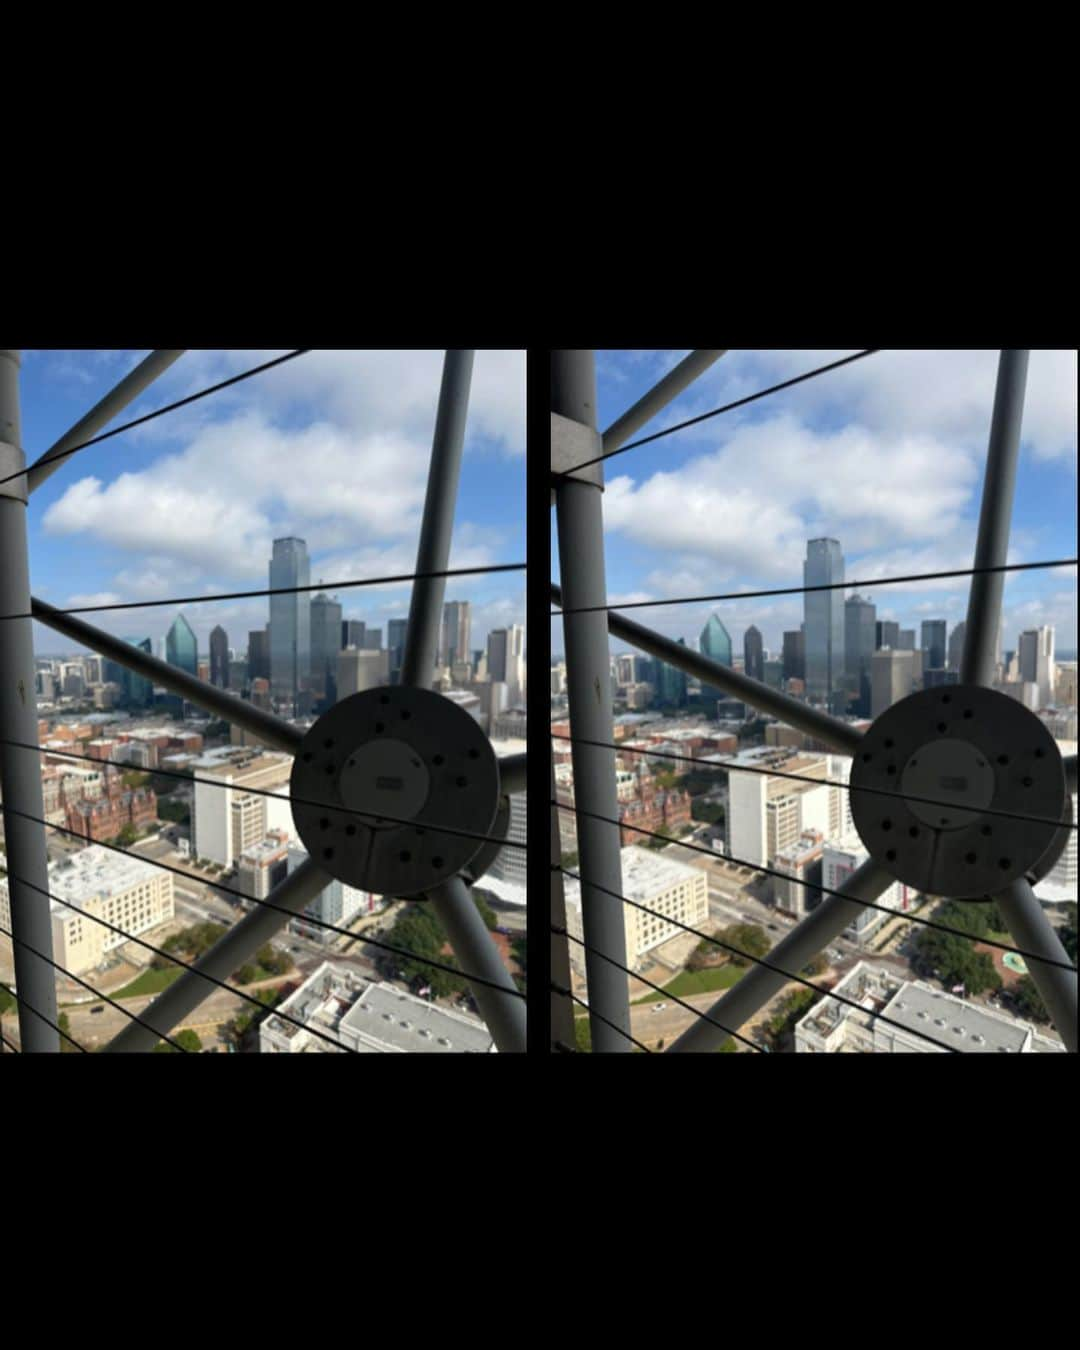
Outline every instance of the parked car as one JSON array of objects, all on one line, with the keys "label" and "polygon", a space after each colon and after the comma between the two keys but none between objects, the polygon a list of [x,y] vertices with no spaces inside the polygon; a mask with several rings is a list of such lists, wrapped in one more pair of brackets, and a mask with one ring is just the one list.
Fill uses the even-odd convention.
[{"label": "parked car", "polygon": [[91,1014],[99,1014],[104,1012],[104,1007],[102,1004],[91,1009]]},{"label": "parked car", "polygon": [[664,1002],[659,1002],[653,1005],[652,1012],[658,1012],[662,1011],[666,1009],[668,1005]]}]

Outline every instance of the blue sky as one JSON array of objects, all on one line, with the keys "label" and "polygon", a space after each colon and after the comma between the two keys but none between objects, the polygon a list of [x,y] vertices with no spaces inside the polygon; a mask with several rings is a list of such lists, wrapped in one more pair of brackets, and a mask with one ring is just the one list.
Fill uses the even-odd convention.
[{"label": "blue sky", "polygon": [[[888,350],[619,456],[606,463],[604,505],[608,590],[613,602],[800,585],[806,540],[823,534],[840,539],[850,580],[969,567],[972,562],[998,358],[997,351]],[[1076,351],[1031,352],[1009,562],[1077,556]],[[854,352],[850,351],[730,351],[633,438],[638,438]],[[693,644],[711,611],[719,613],[740,652],[744,630],[752,622],[763,632],[766,648],[779,649],[783,630],[797,628],[803,614],[801,596],[634,610],[634,619]],[[1052,623],[1059,650],[1076,648],[1076,567],[1014,574],[1006,579],[1003,648],[1010,649],[1020,629]],[[687,351],[597,351],[599,426],[606,428],[684,356]],[[950,628],[965,616],[968,578],[867,588],[880,617],[916,628],[924,618],[946,618]],[[561,625],[552,623],[553,650],[562,650]]]},{"label": "blue sky", "polygon": [[[72,456],[30,497],[29,520],[32,593],[62,607],[266,587],[271,539],[292,533],[308,539],[313,584],[324,577],[349,616],[379,625],[408,613],[409,585],[334,591],[333,581],[413,572],[443,358],[441,351],[330,351],[316,351]],[[450,567],[525,561],[525,352],[478,351],[475,364]],[[148,353],[113,351],[23,351],[21,390],[23,445],[31,463]],[[189,351],[106,429],[283,354],[279,351]],[[446,598],[473,602],[473,646],[482,646],[489,628],[524,622],[524,572],[448,580]],[[238,651],[268,616],[268,599],[183,605],[205,652],[210,629],[220,621]],[[121,635],[163,635],[176,615],[175,607],[87,614],[88,621]],[[76,650],[65,638],[35,624],[35,647],[40,653]]]}]

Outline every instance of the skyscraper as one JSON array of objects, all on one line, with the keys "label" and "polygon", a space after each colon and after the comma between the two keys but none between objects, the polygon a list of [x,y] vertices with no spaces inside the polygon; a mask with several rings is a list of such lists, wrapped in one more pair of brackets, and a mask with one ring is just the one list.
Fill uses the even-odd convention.
[{"label": "skyscraper", "polygon": [[[192,629],[182,614],[178,614],[167,634],[165,645],[167,662],[172,665],[194,676],[198,674],[197,640]],[[184,699],[176,695],[168,695],[166,705],[178,716],[182,713]]]},{"label": "skyscraper", "polygon": [[915,647],[915,629],[899,629],[897,650],[903,650],[914,651]]},{"label": "skyscraper", "polygon": [[858,711],[863,715],[868,715],[871,703],[871,662],[875,648],[876,632],[876,606],[868,600],[855,594],[845,601],[845,674],[849,688],[858,695]]},{"label": "skyscraper", "polygon": [[1054,644],[1055,633],[1053,627],[1041,627],[1037,629],[1026,630],[1020,634],[1018,653],[1020,681],[1037,684],[1039,707],[1044,708],[1052,705],[1055,679]]},{"label": "skyscraper", "polygon": [[210,654],[210,680],[213,685],[222,688],[229,688],[229,654],[227,633],[221,625],[217,625],[211,632],[209,640]]},{"label": "skyscraper", "polygon": [[966,629],[966,621],[961,621],[953,629],[948,641],[948,670],[959,672],[961,666]]},{"label": "skyscraper", "polygon": [[[657,701],[662,705],[678,707],[685,706],[687,699],[687,677],[684,671],[658,660],[657,665]],[[686,643],[684,638],[679,638],[679,644],[685,647]]]},{"label": "skyscraper", "polygon": [[253,680],[258,678],[269,680],[270,674],[269,643],[269,629],[265,627],[261,629],[250,631],[248,642],[248,677]]},{"label": "skyscraper", "polygon": [[[117,684],[121,687],[120,701],[121,705],[130,708],[144,708],[151,707],[153,703],[153,682],[141,676],[125,667],[106,659],[103,664],[103,676],[105,681]],[[148,655],[154,655],[150,637],[139,638],[127,637],[125,641]]]},{"label": "skyscraper", "polygon": [[[712,614],[701,632],[699,643],[700,651],[718,663],[730,668],[732,664],[732,646],[730,637],[724,625],[717,615]],[[701,694],[703,701],[714,704],[719,700],[728,696],[720,689],[702,683]]]},{"label": "skyscraper", "polygon": [[913,669],[915,653],[910,651],[887,649],[881,649],[872,655],[872,695],[870,715],[876,718],[894,704],[909,695],[913,688]]},{"label": "skyscraper", "polygon": [[444,604],[440,636],[439,665],[449,666],[470,661],[470,642],[471,628],[470,601],[448,602]]},{"label": "skyscraper", "polygon": [[944,669],[946,656],[946,620],[923,620],[921,626],[921,647],[924,652],[924,668]]},{"label": "skyscraper", "polygon": [[[832,704],[835,695],[839,690],[842,699],[842,678],[844,654],[844,602],[841,588],[804,592],[804,620],[807,694],[813,699]],[[804,562],[804,586],[833,586],[844,581],[844,559],[839,542],[829,537],[807,541],[807,558]]]},{"label": "skyscraper", "polygon": [[365,625],[364,621],[350,620],[343,620],[341,627],[341,650],[351,646],[360,649],[364,649]]},{"label": "skyscraper", "polygon": [[899,638],[899,623],[891,621],[876,621],[875,647],[876,651],[883,648],[899,649],[900,645]]},{"label": "skyscraper", "polygon": [[310,627],[311,653],[311,677],[312,693],[316,700],[322,700],[328,708],[337,701],[337,659],[340,647],[342,605],[321,592],[311,600]]},{"label": "skyscraper", "polygon": [[[307,687],[310,677],[310,599],[307,593],[300,591],[270,596],[270,676],[272,696],[294,707],[300,690]],[[288,537],[273,541],[273,554],[269,567],[269,585],[271,589],[305,587],[310,583],[310,565],[306,543],[303,539]]]},{"label": "skyscraper", "polygon": [[744,632],[744,671],[747,676],[759,680],[763,680],[764,670],[764,660],[762,636],[756,626],[752,625]]},{"label": "skyscraper", "polygon": [[794,678],[805,679],[805,651],[804,632],[802,628],[798,630],[783,632],[782,662],[784,679]]},{"label": "skyscraper", "polygon": [[389,667],[390,683],[395,684],[400,683],[400,676],[407,625],[407,619],[390,619],[387,625],[387,648],[389,656]]},{"label": "skyscraper", "polygon": [[365,629],[362,649],[372,651],[378,651],[382,650],[382,631],[381,627],[374,627],[367,625]]}]

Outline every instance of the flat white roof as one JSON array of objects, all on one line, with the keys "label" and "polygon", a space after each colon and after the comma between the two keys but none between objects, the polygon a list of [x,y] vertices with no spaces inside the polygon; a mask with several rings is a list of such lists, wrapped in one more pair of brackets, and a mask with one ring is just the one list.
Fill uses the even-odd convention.
[{"label": "flat white roof", "polygon": [[[148,862],[132,855],[122,855],[97,845],[90,845],[51,869],[49,873],[49,888],[54,895],[80,908],[86,901],[125,892],[162,874],[162,870]],[[66,912],[66,907],[54,901],[51,907],[54,911]]]}]

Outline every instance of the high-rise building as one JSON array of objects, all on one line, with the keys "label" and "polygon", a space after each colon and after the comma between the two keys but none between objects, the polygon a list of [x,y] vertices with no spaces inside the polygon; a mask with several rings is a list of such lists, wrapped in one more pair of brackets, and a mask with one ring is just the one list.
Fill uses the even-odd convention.
[{"label": "high-rise building", "polygon": [[[699,641],[700,651],[722,666],[732,667],[732,644],[727,629],[717,615],[713,613],[708,620],[701,633]],[[701,695],[704,702],[714,704],[718,701],[727,697],[724,691],[702,682]]]},{"label": "high-rise building", "polygon": [[891,621],[875,621],[875,649],[887,648],[898,649],[900,645],[899,638],[899,623]]},{"label": "high-rise building", "polygon": [[367,625],[364,632],[363,649],[370,651],[378,651],[382,650],[382,631],[381,627],[375,627]]},{"label": "high-rise building", "polygon": [[911,651],[915,650],[915,629],[900,629],[898,637],[897,649]]},{"label": "high-rise building", "polygon": [[948,640],[947,667],[950,671],[959,672],[961,667],[966,629],[966,621],[962,621],[953,628]]},{"label": "high-rise building", "polygon": [[[310,678],[310,597],[305,591],[270,595],[270,676],[272,697],[295,707],[300,690],[307,688]],[[292,536],[273,540],[273,555],[269,565],[269,585],[271,590],[304,587],[310,584],[310,565],[306,541]]]},{"label": "high-rise building", "polygon": [[871,706],[870,715],[875,718],[901,699],[906,697],[913,691],[915,652],[885,648],[873,654],[871,669]]},{"label": "high-rise building", "polygon": [[351,647],[337,653],[337,694],[339,700],[361,691],[383,687],[389,683],[389,653],[384,650],[363,650]]},{"label": "high-rise building", "polygon": [[[808,591],[804,593],[804,621],[807,694],[812,699],[831,704],[837,691],[842,691],[844,640],[844,610],[842,589]],[[844,559],[839,542],[828,537],[807,541],[807,558],[804,562],[804,586],[833,586],[844,581]]]},{"label": "high-rise building", "polygon": [[252,680],[259,679],[270,680],[269,635],[269,629],[265,627],[261,629],[250,631],[248,642],[248,678]]},{"label": "high-rise building", "polygon": [[[168,663],[194,676],[198,676],[197,638],[183,614],[178,614],[166,636],[166,659]],[[166,706],[178,715],[182,712],[184,700],[178,696],[169,693],[166,699]]]},{"label": "high-rise building", "polygon": [[744,637],[744,673],[751,678],[762,680],[764,673],[764,653],[762,636],[756,626],[752,625],[745,630]]},{"label": "high-rise building", "polygon": [[946,620],[941,620],[923,620],[921,626],[921,648],[925,654],[924,659],[924,668],[944,668],[946,659]]},{"label": "high-rise building", "polygon": [[444,604],[440,636],[439,659],[438,664],[444,666],[470,662],[470,646],[471,626],[470,601],[448,602]]},{"label": "high-rise building", "polygon": [[849,597],[845,603],[845,675],[849,683],[849,689],[858,694],[858,711],[863,715],[869,715],[871,700],[871,663],[875,648],[876,632],[876,608],[873,603],[856,594]]},{"label": "high-rise building", "polygon": [[488,674],[490,680],[506,684],[511,704],[515,704],[524,697],[525,689],[524,628],[519,625],[512,625],[508,628],[490,630],[488,638]]},{"label": "high-rise building", "polygon": [[801,627],[800,630],[784,632],[782,650],[783,678],[805,679],[805,640],[804,631]]},{"label": "high-rise building", "polygon": [[389,663],[390,683],[399,684],[404,651],[405,638],[407,629],[407,619],[390,619],[387,624],[387,648],[389,656]]},{"label": "high-rise building", "polygon": [[211,632],[209,641],[210,653],[210,680],[212,684],[220,688],[229,688],[229,653],[227,633],[221,625],[217,625]]},{"label": "high-rise building", "polygon": [[[684,707],[687,700],[687,677],[685,672],[665,662],[657,661],[656,700],[662,706]],[[679,644],[685,647],[685,638],[679,638]]]},{"label": "high-rise building", "polygon": [[322,700],[328,708],[337,701],[337,666],[342,620],[342,605],[321,592],[311,600],[310,628],[311,650],[311,674],[312,692],[316,700]]},{"label": "high-rise building", "polygon": [[351,646],[364,649],[365,625],[364,621],[350,620],[343,620],[341,627],[341,650]]},{"label": "high-rise building", "polygon": [[1055,679],[1054,662],[1054,646],[1055,630],[1051,627],[1041,627],[1037,629],[1026,630],[1020,634],[1018,652],[1020,681],[1035,683],[1038,689],[1039,708],[1052,705]]}]

